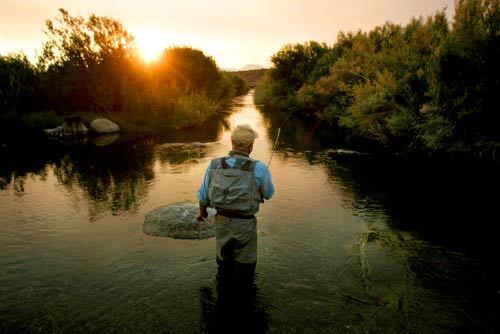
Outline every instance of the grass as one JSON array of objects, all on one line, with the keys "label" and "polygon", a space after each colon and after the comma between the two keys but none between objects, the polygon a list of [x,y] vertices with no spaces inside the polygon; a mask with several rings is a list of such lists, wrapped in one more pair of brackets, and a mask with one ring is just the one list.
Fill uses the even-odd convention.
[{"label": "grass", "polygon": [[[122,112],[98,112],[86,111],[74,112],[73,114],[81,117],[88,127],[95,118],[106,118],[118,124],[122,132],[134,134],[152,134],[173,129],[187,128],[201,124],[223,107],[227,101],[216,101],[202,94],[193,94],[189,95],[182,95],[175,100],[169,99],[150,101],[143,99],[138,99],[127,105]],[[59,115],[52,111],[39,111],[25,114],[14,119],[21,127],[32,130],[40,131],[61,125],[64,119],[64,115]]]},{"label": "grass", "polygon": [[62,124],[63,118],[55,113],[54,111],[50,111],[44,112],[38,111],[40,112],[35,112],[27,114],[21,116],[20,121],[21,125],[29,129],[35,130],[53,128],[58,126]]}]

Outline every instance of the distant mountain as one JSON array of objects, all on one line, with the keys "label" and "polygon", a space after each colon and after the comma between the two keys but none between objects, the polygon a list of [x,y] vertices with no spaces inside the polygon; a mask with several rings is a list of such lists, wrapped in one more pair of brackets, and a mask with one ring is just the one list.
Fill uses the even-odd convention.
[{"label": "distant mountain", "polygon": [[257,70],[264,69],[264,67],[260,65],[256,64],[248,64],[237,71],[244,71]]},{"label": "distant mountain", "polygon": [[260,65],[256,64],[248,64],[241,68],[237,69],[232,68],[228,68],[224,69],[225,71],[234,72],[248,71],[255,70],[259,70],[264,69],[264,67]]}]

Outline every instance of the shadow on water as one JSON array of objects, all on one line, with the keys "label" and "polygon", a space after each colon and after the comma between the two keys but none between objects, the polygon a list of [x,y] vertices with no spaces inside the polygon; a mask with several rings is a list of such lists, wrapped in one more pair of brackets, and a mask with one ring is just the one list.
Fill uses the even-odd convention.
[{"label": "shadow on water", "polygon": [[237,268],[224,266],[219,266],[216,279],[216,289],[215,293],[211,288],[207,287],[200,288],[201,316],[201,329],[202,333],[210,334],[221,333],[243,333],[254,334],[267,333],[269,330],[269,322],[266,307],[259,292],[255,279],[254,267]]},{"label": "shadow on water", "polygon": [[[367,222],[368,231],[359,234],[355,241],[354,250],[358,257],[358,272],[365,296],[379,305],[389,304],[397,306],[403,320],[399,326],[406,331],[425,332],[429,331],[490,332],[495,328],[499,328],[500,301],[498,296],[500,276],[497,267],[497,254],[492,246],[497,242],[498,226],[491,223],[497,218],[493,209],[495,200],[491,195],[493,190],[497,188],[495,166],[460,162],[454,164],[441,162],[378,161],[374,159],[330,159],[323,161],[332,182],[341,188],[344,203]],[[387,285],[389,291],[383,288],[383,270],[376,258],[380,251],[387,254],[401,264],[407,276],[395,285]]]},{"label": "shadow on water", "polygon": [[330,179],[341,186],[345,203],[368,221],[377,221],[376,216],[383,217],[389,228],[380,231],[375,224],[369,231],[359,236],[358,242],[362,272],[366,272],[369,265],[364,254],[366,249],[373,247],[387,250],[404,265],[411,284],[400,297],[399,304],[402,310],[413,317],[413,326],[417,329],[429,322],[439,323],[445,328],[469,332],[480,331],[488,332],[493,328],[500,328],[497,316],[500,312],[498,258],[493,246],[498,242],[499,226],[493,222],[498,220],[495,204],[499,199],[493,195],[499,188],[499,166],[495,162],[389,160],[350,158],[324,160]]}]

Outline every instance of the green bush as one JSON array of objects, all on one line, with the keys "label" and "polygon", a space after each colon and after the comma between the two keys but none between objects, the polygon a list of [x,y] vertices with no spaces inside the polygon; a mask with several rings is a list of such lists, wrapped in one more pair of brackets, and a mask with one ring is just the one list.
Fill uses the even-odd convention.
[{"label": "green bush", "polygon": [[312,42],[300,45],[286,45],[271,58],[274,65],[267,76],[256,88],[256,99],[258,103],[286,110],[293,110],[297,116],[308,118],[312,117],[325,120],[332,126],[341,126],[347,134],[387,151],[400,153],[444,151],[465,151],[472,154],[483,155],[489,152],[493,155],[500,142],[500,95],[500,0],[459,0],[456,4],[456,11],[451,27],[443,10],[427,18],[414,18],[405,26],[387,23],[368,32],[340,33],[336,42],[332,47]]},{"label": "green bush", "polygon": [[203,95],[184,95],[186,96],[181,96],[175,108],[173,122],[178,127],[187,127],[202,123],[215,113],[219,107],[218,103],[211,99]]}]

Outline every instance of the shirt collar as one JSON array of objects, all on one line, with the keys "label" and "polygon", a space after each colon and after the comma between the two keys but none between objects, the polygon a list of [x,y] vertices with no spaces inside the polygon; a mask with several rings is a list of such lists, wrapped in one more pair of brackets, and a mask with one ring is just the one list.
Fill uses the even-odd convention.
[{"label": "shirt collar", "polygon": [[229,155],[238,155],[242,156],[249,157],[249,154],[246,152],[239,150],[234,149],[229,151]]}]

